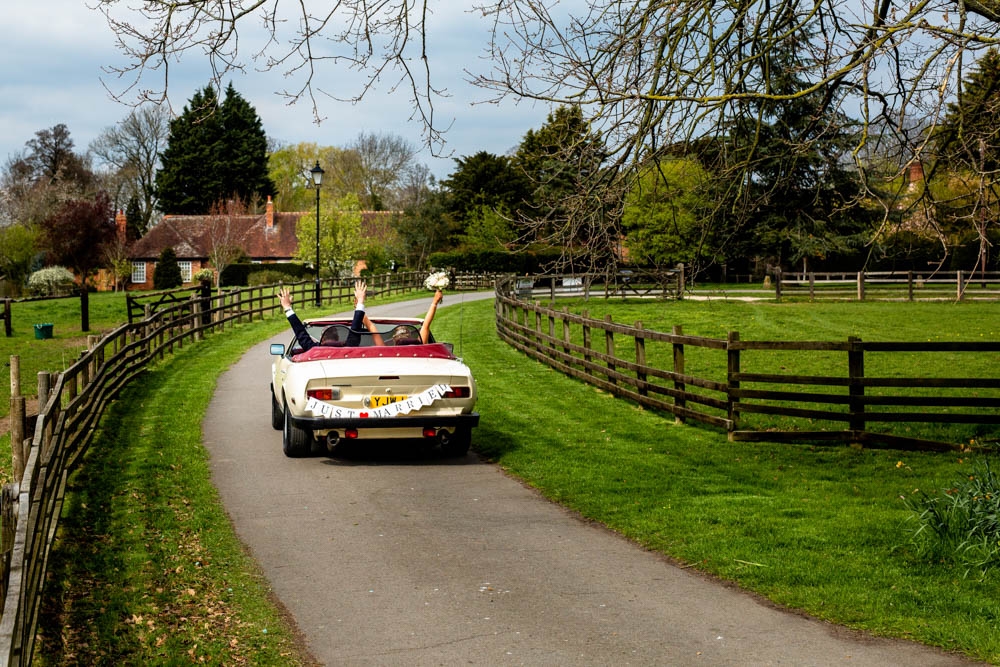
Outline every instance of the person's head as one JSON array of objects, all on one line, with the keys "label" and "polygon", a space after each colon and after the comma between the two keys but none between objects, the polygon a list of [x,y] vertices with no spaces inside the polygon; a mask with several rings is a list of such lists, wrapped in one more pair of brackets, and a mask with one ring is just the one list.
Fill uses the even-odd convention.
[{"label": "person's head", "polygon": [[390,331],[390,338],[395,345],[404,342],[417,340],[413,327],[408,325],[398,325]]},{"label": "person's head", "polygon": [[340,337],[339,327],[337,325],[333,325],[326,328],[321,335],[320,344],[323,345],[335,345],[340,342],[341,338]]}]

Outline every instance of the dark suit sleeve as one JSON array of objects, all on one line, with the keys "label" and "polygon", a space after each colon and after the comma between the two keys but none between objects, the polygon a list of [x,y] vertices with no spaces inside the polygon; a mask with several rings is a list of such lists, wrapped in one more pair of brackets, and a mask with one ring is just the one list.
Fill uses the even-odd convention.
[{"label": "dark suit sleeve", "polygon": [[295,335],[296,339],[303,351],[307,350],[317,345],[317,344],[308,333],[304,325],[296,314],[293,313],[287,317]]},{"label": "dark suit sleeve", "polygon": [[351,347],[360,345],[361,338],[361,334],[366,331],[364,324],[365,311],[361,310],[355,310],[351,325],[351,329],[346,340],[346,346]]}]

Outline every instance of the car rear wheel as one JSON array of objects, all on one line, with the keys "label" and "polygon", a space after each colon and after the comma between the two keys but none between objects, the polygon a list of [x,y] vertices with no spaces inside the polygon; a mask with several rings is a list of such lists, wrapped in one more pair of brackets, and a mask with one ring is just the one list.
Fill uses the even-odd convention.
[{"label": "car rear wheel", "polygon": [[284,417],[272,389],[272,402],[271,425],[274,430],[282,430],[284,422]]},{"label": "car rear wheel", "polygon": [[471,428],[458,426],[450,436],[446,436],[442,435],[441,442],[441,450],[444,455],[450,457],[461,457],[466,455],[470,447],[471,441]]},{"label": "car rear wheel", "polygon": [[286,456],[294,458],[305,456],[311,452],[312,436],[310,432],[293,425],[287,404],[285,404],[283,424],[283,435],[282,439],[283,451]]}]

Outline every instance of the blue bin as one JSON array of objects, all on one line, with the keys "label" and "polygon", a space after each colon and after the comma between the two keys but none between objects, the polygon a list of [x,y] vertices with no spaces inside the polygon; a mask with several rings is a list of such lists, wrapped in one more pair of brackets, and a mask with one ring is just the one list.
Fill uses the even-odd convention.
[{"label": "blue bin", "polygon": [[35,338],[40,340],[45,339],[51,339],[53,335],[53,323],[45,323],[43,324],[35,324],[34,326]]}]

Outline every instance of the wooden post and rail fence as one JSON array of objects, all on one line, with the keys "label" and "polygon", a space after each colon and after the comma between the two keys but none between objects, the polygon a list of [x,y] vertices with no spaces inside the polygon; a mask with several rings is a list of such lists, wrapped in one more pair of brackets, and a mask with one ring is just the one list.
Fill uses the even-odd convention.
[{"label": "wooden post and rail fence", "polygon": [[[983,377],[949,377],[947,355],[975,355],[983,360],[1000,351],[1000,342],[873,342],[852,338],[839,342],[742,340],[738,332],[730,332],[725,339],[685,335],[678,325],[670,333],[648,330],[639,322],[629,325],[573,313],[523,298],[516,277],[498,280],[495,307],[496,326],[501,339],[522,352],[564,373],[649,408],[673,414],[678,421],[693,420],[724,429],[731,441],[834,441],[917,449],[964,450],[970,445],[940,439],[902,435],[883,425],[914,424],[1000,424],[1000,377],[997,364],[982,364]],[[824,430],[815,427],[816,421],[830,425]],[[824,360],[817,366],[811,359],[819,355]],[[795,368],[822,369],[796,372]]]}]

